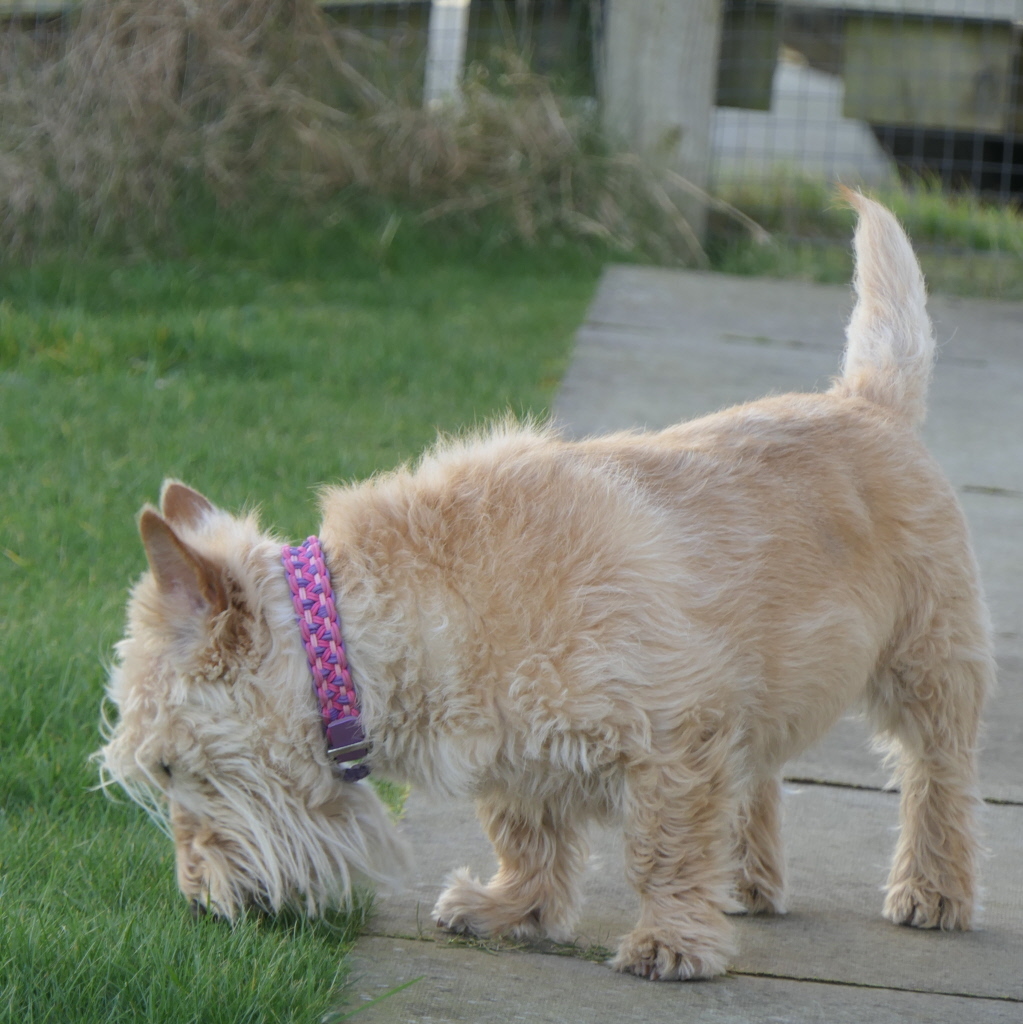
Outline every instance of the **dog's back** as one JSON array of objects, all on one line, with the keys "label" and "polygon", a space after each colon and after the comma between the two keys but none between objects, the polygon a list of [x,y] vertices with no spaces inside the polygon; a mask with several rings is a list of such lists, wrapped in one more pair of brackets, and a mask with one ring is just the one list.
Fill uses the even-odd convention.
[{"label": "dog's back", "polygon": [[[950,483],[919,437],[935,350],[922,274],[906,236],[890,212],[858,193],[846,192],[860,216],[855,242],[857,303],[849,323],[842,375],[825,394],[786,394],[753,402],[653,433],[621,434],[582,442],[579,452],[627,473],[675,525],[674,553],[667,528],[664,573],[684,570],[687,581],[682,614],[688,631],[726,631],[736,663],[746,662],[746,711],[756,716],[748,734],[757,760],[778,765],[821,735],[857,695],[866,694],[878,713],[896,661],[932,629],[935,607],[962,601],[961,648],[988,670],[986,618],[965,519]],[[736,682],[725,669],[716,680],[721,700]],[[985,686],[971,683],[973,719]]]},{"label": "dog's back", "polygon": [[[328,492],[324,528],[332,549],[400,572],[410,610],[401,627],[434,613],[446,630],[383,639],[368,562],[343,575],[360,580],[360,595],[344,594],[351,635],[360,638],[363,620],[381,650],[361,667],[368,674],[389,674],[393,651],[421,644],[448,679],[474,679],[470,700],[497,701],[510,723],[519,717],[504,691],[543,652],[560,651],[552,685],[574,695],[563,717],[566,730],[579,729],[582,710],[595,698],[617,705],[615,743],[638,712],[645,722],[653,704],[678,709],[715,704],[723,714],[757,718],[749,733],[758,759],[776,766],[820,736],[876,675],[929,574],[969,590],[974,573],[966,528],[953,491],[917,436],[934,352],[922,277],[908,242],[891,213],[856,193],[849,196],[862,215],[856,238],[858,303],[852,318],[843,376],[829,393],[778,395],[653,433],[631,432],[567,443],[548,431],[516,426],[439,446],[413,471],[403,470],[359,487]],[[530,750],[547,732],[534,703],[521,727]],[[368,650],[353,642],[356,663]]]}]

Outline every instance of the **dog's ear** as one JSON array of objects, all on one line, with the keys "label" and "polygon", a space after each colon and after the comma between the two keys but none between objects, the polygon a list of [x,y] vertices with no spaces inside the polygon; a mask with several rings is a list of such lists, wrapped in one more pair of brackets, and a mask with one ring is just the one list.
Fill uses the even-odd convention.
[{"label": "dog's ear", "polygon": [[166,479],[161,487],[160,508],[162,516],[168,523],[194,527],[204,515],[215,511],[215,507],[207,498],[197,491],[176,480]]},{"label": "dog's ear", "polygon": [[161,594],[177,603],[185,605],[194,612],[204,612],[215,615],[227,608],[228,600],[222,572],[212,563],[180,539],[171,526],[152,506],[146,506],[139,517],[139,530],[151,571]]}]

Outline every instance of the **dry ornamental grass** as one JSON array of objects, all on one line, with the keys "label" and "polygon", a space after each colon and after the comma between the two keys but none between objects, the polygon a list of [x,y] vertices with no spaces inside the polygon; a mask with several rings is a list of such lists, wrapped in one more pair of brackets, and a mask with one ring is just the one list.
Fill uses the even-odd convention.
[{"label": "dry ornamental grass", "polygon": [[66,239],[72,224],[88,238],[117,237],[134,246],[157,241],[186,197],[199,190],[236,209],[271,199],[315,204],[344,190],[414,206],[426,219],[494,213],[525,241],[551,229],[668,259],[703,263],[705,256],[682,211],[695,186],[628,154],[613,154],[602,144],[592,104],[567,101],[517,59],[505,54],[502,74],[471,67],[460,104],[437,110],[422,109],[419,85],[394,50],[408,44],[400,35],[385,43],[334,23],[310,0],[88,0],[66,33],[45,42],[13,28],[2,35],[0,59],[0,242],[9,256]]}]

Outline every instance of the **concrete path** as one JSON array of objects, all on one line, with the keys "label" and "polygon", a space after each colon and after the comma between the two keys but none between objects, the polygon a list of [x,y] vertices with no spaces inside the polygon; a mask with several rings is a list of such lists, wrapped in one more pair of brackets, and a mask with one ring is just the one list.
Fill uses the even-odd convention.
[{"label": "concrete path", "polygon": [[[930,307],[942,349],[931,395],[927,439],[957,486],[971,522],[995,624],[1001,689],[990,705],[982,767],[983,823],[989,855],[983,865],[984,907],[980,930],[967,934],[938,934],[893,927],[880,918],[881,892],[898,817],[896,795],[883,791],[886,781],[862,724],[853,717],[842,721],[820,747],[789,765],[785,807],[790,913],[784,918],[738,919],[739,954],[728,977],[704,984],[658,985],[612,973],[600,963],[633,920],[637,900],[622,879],[620,838],[597,832],[586,889],[586,907],[575,947],[517,947],[504,943],[474,943],[437,936],[428,915],[447,871],[466,863],[485,878],[495,862],[468,805],[436,805],[413,793],[403,826],[414,848],[417,871],[407,893],[379,900],[372,926],[355,951],[355,1002],[362,1022],[548,1022],[560,1024],[696,1020],[714,1022],[1023,1022],[1023,306],[934,298]],[[616,266],[607,272],[578,338],[575,355],[555,407],[568,432],[579,435],[632,426],[658,427],[767,393],[824,387],[838,365],[851,294],[841,288]],[[417,977],[415,983],[379,1003],[374,998]]]}]

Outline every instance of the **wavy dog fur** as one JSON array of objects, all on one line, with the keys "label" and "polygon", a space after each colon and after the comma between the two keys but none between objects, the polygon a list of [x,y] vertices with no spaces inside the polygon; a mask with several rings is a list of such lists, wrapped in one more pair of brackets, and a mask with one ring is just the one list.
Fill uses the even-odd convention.
[{"label": "wavy dog fur", "polygon": [[[589,821],[615,822],[625,831],[626,871],[641,900],[640,920],[618,945],[615,968],[666,981],[724,972],[733,948],[727,911],[784,911],[779,799],[783,763],[822,736],[843,711],[860,700],[898,761],[903,819],[883,908],[889,920],[926,928],[970,928],[975,894],[975,746],[982,704],[993,676],[988,622],[963,516],[949,484],[917,436],[934,354],[922,277],[906,237],[888,211],[857,194],[846,194],[860,216],[856,237],[858,301],[850,322],[843,374],[828,393],[776,396],[661,431],[565,442],[552,429],[506,423],[476,436],[439,442],[417,465],[323,494],[320,538],[327,553],[376,772],[445,794],[472,797],[500,863],[488,883],[456,870],[436,903],[435,920],[452,931],[568,939],[576,920]],[[166,483],[158,510],[144,508],[139,526],[151,569],[135,587],[109,693],[119,715],[99,756],[107,777],[166,813],[176,842],[179,884],[186,897],[231,918],[248,901],[276,908],[295,902],[313,914],[346,895],[356,875],[390,882],[401,870],[403,848],[368,784],[344,782],[329,762],[276,540],[175,481]]]}]

